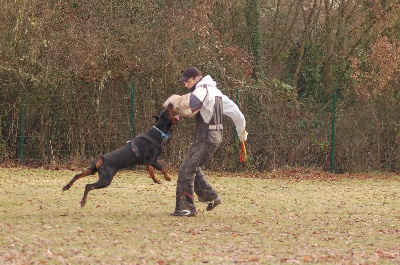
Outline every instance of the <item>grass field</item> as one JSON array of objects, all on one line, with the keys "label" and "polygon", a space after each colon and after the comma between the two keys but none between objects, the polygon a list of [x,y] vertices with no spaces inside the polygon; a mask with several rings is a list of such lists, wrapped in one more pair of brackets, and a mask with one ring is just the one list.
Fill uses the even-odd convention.
[{"label": "grass field", "polygon": [[173,181],[155,185],[144,171],[123,171],[118,174],[109,188],[90,192],[86,206],[82,209],[79,204],[85,184],[95,182],[97,176],[79,180],[69,191],[61,192],[62,186],[68,182],[76,172],[65,170],[52,170],[17,168],[0,168],[0,264],[238,264],[400,264],[400,176],[392,174],[348,175],[335,175],[307,170],[295,170],[280,172],[235,174],[223,173],[211,173],[208,179],[220,193],[224,202],[211,212],[204,211],[206,205],[197,202],[198,215],[192,219],[168,216],[174,210],[175,198],[176,172],[172,175]]}]

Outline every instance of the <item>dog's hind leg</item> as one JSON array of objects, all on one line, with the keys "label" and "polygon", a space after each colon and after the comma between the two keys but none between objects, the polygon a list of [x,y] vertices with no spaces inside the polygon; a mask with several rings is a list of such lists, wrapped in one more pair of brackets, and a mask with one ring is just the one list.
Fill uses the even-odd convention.
[{"label": "dog's hind leg", "polygon": [[80,203],[82,208],[83,207],[84,207],[86,203],[88,194],[91,190],[104,188],[110,185],[112,179],[109,180],[105,179],[101,179],[101,177],[100,177],[99,181],[96,182],[92,184],[87,184],[85,187],[84,195]]},{"label": "dog's hind leg", "polygon": [[96,182],[91,184],[87,184],[85,187],[84,195],[80,203],[82,208],[83,207],[84,207],[86,203],[89,191],[96,189],[101,189],[109,186],[111,183],[115,174],[116,174],[119,169],[115,168],[111,168],[103,165],[103,167],[99,168],[99,180]]},{"label": "dog's hind leg", "polygon": [[75,181],[76,181],[81,178],[91,175],[95,174],[98,170],[102,163],[102,159],[99,159],[98,161],[85,171],[81,173],[74,176],[71,181],[62,188],[63,191],[65,191],[71,188]]},{"label": "dog's hind leg", "polygon": [[161,184],[161,181],[155,177],[154,170],[154,169],[151,165],[147,164],[145,164],[146,167],[150,175],[150,179],[151,177],[155,183],[160,184]]},{"label": "dog's hind leg", "polygon": [[84,207],[86,203],[87,199],[87,198],[89,191],[96,189],[104,188],[110,185],[111,181],[110,183],[104,183],[100,180],[95,183],[91,184],[88,184],[85,186],[84,195],[80,203],[82,208],[83,207]]}]

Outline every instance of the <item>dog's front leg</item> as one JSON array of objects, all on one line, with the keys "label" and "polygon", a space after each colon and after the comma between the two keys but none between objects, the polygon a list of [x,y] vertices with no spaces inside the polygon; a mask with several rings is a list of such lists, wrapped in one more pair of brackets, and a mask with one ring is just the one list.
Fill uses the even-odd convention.
[{"label": "dog's front leg", "polygon": [[170,181],[171,181],[171,178],[170,178],[166,169],[156,161],[154,161],[151,163],[151,167],[152,166],[157,169],[160,170],[163,174],[165,180]]},{"label": "dog's front leg", "polygon": [[164,178],[165,180],[170,181],[171,181],[171,179],[168,174],[167,170],[163,167],[161,170],[162,174],[163,172]]},{"label": "dog's front leg", "polygon": [[151,177],[155,183],[160,184],[161,184],[161,181],[155,177],[154,171],[153,167],[149,164],[145,164],[146,167],[150,175],[150,179]]}]

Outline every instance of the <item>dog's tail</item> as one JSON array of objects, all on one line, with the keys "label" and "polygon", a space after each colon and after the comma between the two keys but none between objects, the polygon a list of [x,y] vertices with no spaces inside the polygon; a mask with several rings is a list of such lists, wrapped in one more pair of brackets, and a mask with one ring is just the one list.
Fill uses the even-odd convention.
[{"label": "dog's tail", "polygon": [[99,167],[101,166],[103,161],[101,157],[99,160],[94,163],[85,171],[81,173],[76,175],[76,176],[80,176],[78,178],[86,177],[87,176],[92,175],[98,172]]},{"label": "dog's tail", "polygon": [[[103,161],[102,157],[101,159],[100,157],[97,162],[93,163],[91,167],[90,166],[86,172],[90,173],[87,175],[92,175],[98,172],[99,167],[102,165]],[[89,171],[91,172],[88,172]]]}]

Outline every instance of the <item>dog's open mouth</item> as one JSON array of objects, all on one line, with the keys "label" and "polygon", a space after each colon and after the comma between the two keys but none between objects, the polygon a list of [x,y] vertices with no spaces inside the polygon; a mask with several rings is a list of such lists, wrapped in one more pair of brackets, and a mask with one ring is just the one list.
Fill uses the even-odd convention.
[{"label": "dog's open mouth", "polygon": [[179,121],[180,117],[180,114],[178,114],[174,116],[177,121]]}]

